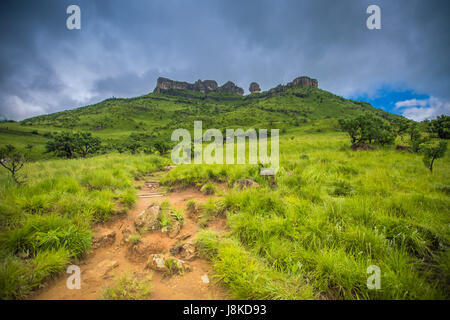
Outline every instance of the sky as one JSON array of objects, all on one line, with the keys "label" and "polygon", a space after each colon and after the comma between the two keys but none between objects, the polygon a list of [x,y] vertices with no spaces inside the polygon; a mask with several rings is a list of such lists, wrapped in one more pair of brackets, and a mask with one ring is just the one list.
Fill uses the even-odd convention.
[{"label": "sky", "polygon": [[[152,92],[159,76],[189,82],[214,78],[220,85],[229,80],[244,88],[247,94],[250,82],[257,81],[264,91],[290,81],[299,76],[306,75],[318,80],[320,88],[344,97],[370,102],[376,107],[419,121],[450,113],[450,60],[448,56],[450,45],[450,1],[425,0],[312,0],[308,1],[294,0],[141,0],[52,0],[27,1],[23,0],[2,0],[0,6],[0,118],[19,120],[42,114],[46,114],[95,103],[110,97],[134,97]],[[70,30],[66,28],[67,7],[74,4],[81,8],[81,30]],[[377,4],[381,10],[381,30],[369,30],[366,25],[368,5]]]}]

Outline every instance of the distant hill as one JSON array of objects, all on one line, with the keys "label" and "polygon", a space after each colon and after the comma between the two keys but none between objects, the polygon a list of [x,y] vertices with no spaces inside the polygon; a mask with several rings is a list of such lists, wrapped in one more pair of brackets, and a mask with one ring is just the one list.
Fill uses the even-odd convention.
[{"label": "distant hill", "polygon": [[203,120],[204,128],[248,127],[261,128],[274,128],[298,126],[315,120],[348,117],[364,111],[371,112],[387,119],[401,117],[373,107],[368,103],[346,99],[317,88],[317,80],[306,77],[299,77],[292,82],[260,93],[254,93],[244,96],[240,94],[240,90],[230,85],[228,90],[223,89],[227,84],[220,88],[214,80],[198,81],[194,84],[174,81],[163,78],[158,79],[158,85],[153,92],[136,98],[111,98],[96,104],[47,115],[39,116],[24,120],[19,124],[26,127],[51,128],[58,130],[66,129],[87,130],[103,135],[116,134],[120,132],[151,131],[161,134],[180,127],[191,128],[194,120]]}]

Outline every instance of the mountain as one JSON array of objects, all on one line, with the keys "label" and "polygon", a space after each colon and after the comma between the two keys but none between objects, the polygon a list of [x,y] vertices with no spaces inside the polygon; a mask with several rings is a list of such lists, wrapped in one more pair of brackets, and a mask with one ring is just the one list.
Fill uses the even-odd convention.
[{"label": "mountain", "polygon": [[194,120],[202,120],[204,129],[211,128],[223,129],[230,128],[280,129],[281,134],[293,131],[311,132],[328,130],[335,131],[339,130],[338,119],[349,117],[364,112],[370,112],[387,119],[397,119],[401,117],[373,107],[367,103],[343,98],[319,88],[317,80],[302,76],[284,85],[279,85],[269,90],[260,92],[258,83],[251,83],[251,94],[242,95],[243,90],[230,81],[220,87],[215,80],[207,80],[191,83],[175,81],[165,78],[158,79],[156,88],[152,92],[142,96],[131,98],[111,98],[92,105],[27,119],[20,122],[0,122],[0,146],[9,143],[22,147],[32,144],[36,159],[44,156],[45,144],[52,133],[67,130],[77,130],[90,131],[110,145],[126,140],[131,134],[144,134],[148,139],[159,138],[169,141],[173,129],[182,128],[193,130]]},{"label": "mountain", "polygon": [[198,81],[193,84],[175,81],[160,77],[153,92],[139,97],[131,98],[110,98],[96,104],[47,115],[39,116],[21,121],[21,125],[27,127],[49,127],[57,129],[74,129],[91,130],[95,132],[111,132],[116,130],[135,131],[154,129],[171,129],[192,123],[195,120],[203,120],[207,126],[221,128],[225,126],[262,127],[275,124],[283,126],[295,125],[321,119],[347,117],[363,111],[372,112],[385,118],[394,117],[399,117],[375,108],[368,103],[346,99],[335,95],[329,92],[319,89],[317,80],[306,77],[300,77],[285,85],[280,85],[267,91],[259,93],[254,93],[244,96],[240,93],[242,89],[229,82],[219,88],[215,80]]}]

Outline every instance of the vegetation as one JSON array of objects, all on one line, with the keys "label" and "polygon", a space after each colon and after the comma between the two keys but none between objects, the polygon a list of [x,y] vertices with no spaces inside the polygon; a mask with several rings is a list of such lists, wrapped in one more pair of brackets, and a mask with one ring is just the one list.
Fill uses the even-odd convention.
[{"label": "vegetation", "polygon": [[446,115],[442,115],[437,117],[437,119],[433,120],[430,122],[431,126],[431,132],[435,133],[440,139],[450,139],[450,116]]},{"label": "vegetation", "polygon": [[133,234],[131,235],[130,235],[128,239],[130,243],[134,245],[138,244],[141,240],[141,236],[138,234]]},{"label": "vegetation", "polygon": [[29,181],[23,185],[18,185],[4,172],[0,176],[0,249],[0,299],[22,298],[46,279],[64,270],[69,262],[82,256],[91,245],[92,225],[96,222],[104,221],[123,211],[115,204],[122,204],[126,206],[130,204],[130,192],[132,201],[136,198],[133,181],[140,176],[158,169],[165,165],[165,160],[158,157],[145,155],[131,156],[113,154],[87,159],[55,160],[31,163],[25,169]]},{"label": "vegetation", "polygon": [[433,165],[435,160],[444,156],[447,149],[447,141],[442,140],[437,144],[424,144],[420,145],[420,149],[421,151],[424,155],[423,161],[426,167],[429,168],[430,172],[434,171],[433,170]]},{"label": "vegetation", "polygon": [[[197,240],[199,248],[213,260],[217,277],[224,280],[232,289],[236,298],[251,299],[269,298],[286,299],[295,298],[396,299],[415,299],[448,298],[449,275],[448,270],[449,257],[448,250],[450,235],[446,227],[449,221],[449,193],[441,186],[448,185],[449,161],[442,162],[436,175],[431,177],[421,163],[420,155],[399,152],[385,147],[370,152],[348,151],[344,136],[328,133],[303,136],[283,141],[281,152],[283,156],[282,167],[276,177],[276,189],[270,188],[268,181],[258,180],[260,187],[241,190],[233,188],[217,211],[225,209],[228,225],[233,232],[226,237],[206,230]],[[215,173],[222,172],[225,180],[235,180],[236,170],[233,166],[214,166],[203,169],[187,166],[174,169],[168,176],[169,181],[183,177],[195,184],[185,173],[188,169],[200,179],[209,170]],[[369,290],[366,285],[368,265],[378,265],[381,269],[381,290]],[[247,178],[254,178],[252,168],[247,167]],[[301,159],[300,154],[308,154],[308,159]]]},{"label": "vegetation", "polygon": [[[137,196],[132,182],[141,175],[158,169],[169,162],[164,154],[171,148],[170,134],[175,127],[192,130],[194,120],[203,120],[203,128],[280,128],[280,169],[273,179],[259,176],[259,165],[180,165],[162,177],[160,183],[171,189],[194,187],[208,194],[217,193],[217,183],[229,186],[223,198],[202,203],[187,201],[186,214],[200,217],[197,221],[204,230],[197,236],[196,245],[202,254],[213,261],[215,276],[226,284],[238,299],[449,299],[450,275],[449,155],[445,153],[447,137],[448,115],[431,122],[416,123],[374,108],[367,103],[348,100],[319,89],[294,87],[277,94],[262,93],[245,97],[216,94],[210,96],[189,92],[154,93],[131,99],[107,99],[99,104],[16,122],[0,122],[0,144],[5,148],[7,142],[19,150],[29,150],[31,162],[23,167],[21,173],[28,175],[26,184],[18,185],[5,169],[0,174],[0,297],[4,299],[23,298],[45,280],[63,271],[70,262],[81,257],[90,246],[93,223],[102,222],[132,206]],[[117,282],[104,293],[107,299],[148,298],[149,290],[131,275]],[[164,201],[158,220],[163,231],[176,230],[183,222],[183,215]],[[381,290],[372,290],[367,287],[367,267],[377,265],[381,270]],[[226,218],[228,232],[214,232],[207,229],[209,222],[219,217]],[[241,179],[253,179],[259,186],[240,189],[234,185]],[[370,144],[371,152],[351,151],[350,146],[356,143]],[[408,143],[410,152],[399,152],[392,145]],[[131,241],[137,243],[140,238],[136,234]],[[48,159],[55,156],[67,159]],[[79,149],[86,144],[93,147]]]},{"label": "vegetation", "polygon": [[[352,144],[367,143],[371,144],[374,143],[378,143],[382,145],[388,144],[392,144],[396,138],[396,134],[389,122],[381,118],[370,113],[365,113],[352,118],[338,119],[342,130],[348,133],[351,139]],[[405,130],[402,124],[397,132],[397,133],[402,132]]]},{"label": "vegetation", "polygon": [[19,173],[22,169],[26,161],[26,157],[24,153],[18,150],[12,145],[8,144],[4,148],[0,148],[0,165],[10,172],[12,179],[18,184],[25,182],[19,177]]},{"label": "vegetation", "polygon": [[151,283],[152,278],[151,274],[145,277],[139,277],[138,275],[127,272],[119,276],[116,276],[114,282],[113,286],[108,287],[104,289],[103,298],[105,300],[141,300],[148,299],[150,295],[152,286]]},{"label": "vegetation", "polygon": [[53,152],[57,155],[62,157],[71,158],[78,154],[83,157],[85,157],[89,154],[92,154],[98,151],[100,147],[101,141],[98,137],[93,137],[91,133],[87,132],[73,133],[64,131],[58,134],[55,134],[50,141],[46,143],[47,152]]}]

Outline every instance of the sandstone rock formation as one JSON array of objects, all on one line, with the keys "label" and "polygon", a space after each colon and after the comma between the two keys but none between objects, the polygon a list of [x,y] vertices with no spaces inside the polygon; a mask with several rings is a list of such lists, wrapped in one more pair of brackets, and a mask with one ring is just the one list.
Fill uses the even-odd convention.
[{"label": "sandstone rock formation", "polygon": [[160,93],[170,89],[185,90],[189,90],[203,93],[216,92],[226,92],[235,93],[243,95],[244,91],[243,89],[235,85],[233,82],[229,81],[220,87],[215,80],[199,80],[194,83],[175,81],[166,78],[160,77],[157,80],[157,85],[154,92]]},{"label": "sandstone rock formation", "polygon": [[250,84],[249,91],[252,93],[260,93],[261,90],[259,84],[255,82],[253,82]]},{"label": "sandstone rock formation", "polygon": [[[159,77],[157,80],[157,85],[153,92],[160,93],[173,89],[178,90],[189,90],[206,94],[212,92],[231,93],[240,95],[244,95],[244,90],[231,81],[226,82],[225,84],[219,87],[216,81],[212,80],[199,80],[194,83],[183,82],[171,80],[167,78]],[[301,76],[288,83],[287,85],[279,85],[276,87],[271,89],[267,92],[263,93],[265,96],[278,93],[285,92],[287,88],[299,86],[304,87],[318,87],[318,80],[310,78],[306,76]],[[249,89],[250,93],[260,93],[261,89],[258,83],[252,82]],[[235,99],[238,97],[230,97],[227,99]]]},{"label": "sandstone rock formation", "polygon": [[224,92],[235,93],[241,95],[245,94],[244,93],[244,90],[241,88],[235,85],[233,82],[229,81],[222,86],[218,88],[219,93],[220,92]]},{"label": "sandstone rock formation", "polygon": [[291,82],[287,84],[288,87],[301,86],[305,86],[318,87],[318,82],[316,79],[312,79],[308,77],[304,76],[302,76],[295,79]]}]

